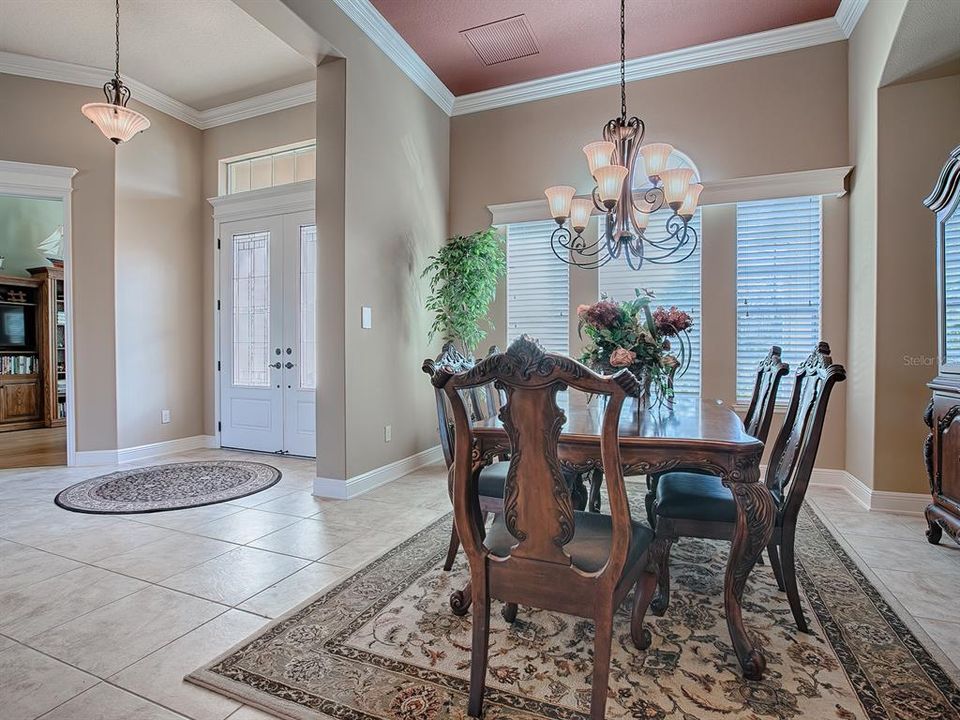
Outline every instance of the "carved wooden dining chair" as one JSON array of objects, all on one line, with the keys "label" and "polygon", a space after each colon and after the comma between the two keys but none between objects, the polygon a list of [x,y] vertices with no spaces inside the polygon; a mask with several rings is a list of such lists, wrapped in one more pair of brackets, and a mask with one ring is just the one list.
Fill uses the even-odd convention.
[{"label": "carved wooden dining chair", "polygon": [[[650,529],[632,520],[621,468],[618,429],[623,400],[636,391],[637,379],[627,370],[605,378],[568,357],[545,353],[536,341],[522,335],[505,353],[487,358],[465,373],[455,374],[441,367],[433,378],[435,386],[443,389],[452,407],[455,423],[454,508],[461,539],[470,567],[473,620],[469,714],[475,718],[481,715],[486,675],[491,599],[501,600],[514,609],[520,604],[594,619],[596,625],[591,707],[591,719],[602,720],[607,696],[614,612],[636,585],[631,631],[634,643],[643,650],[650,645],[650,633],[642,628],[643,616],[656,586],[655,568],[646,551],[654,536]],[[610,501],[611,515],[575,511],[558,455],[558,442],[566,416],[556,402],[557,393],[568,387],[609,397],[603,415],[601,450]],[[502,512],[486,533],[472,462],[473,437],[469,414],[460,391],[493,381],[506,392],[507,401],[500,413],[511,447]]]},{"label": "carved wooden dining chair", "polygon": [[[821,341],[817,348],[797,369],[793,391],[783,424],[771,452],[765,483],[772,497],[776,513],[773,534],[767,548],[778,587],[786,592],[797,627],[802,632],[808,632],[800,601],[795,572],[795,537],[797,521],[815,462],[829,399],[834,385],[846,379],[845,367],[831,361],[829,344]],[[653,508],[657,540],[661,545],[658,594],[653,603],[653,612],[663,614],[669,602],[669,546],[679,537],[690,537],[732,540],[737,510],[731,491],[716,476],[672,471],[661,476]]]},{"label": "carved wooden dining chair", "polygon": [[[782,379],[789,371],[789,365],[782,362],[782,349],[774,344],[757,366],[755,382],[751,399],[744,419],[746,433],[766,443],[775,410],[779,386]],[[653,527],[656,521],[653,512],[653,505],[656,498],[659,481],[663,473],[647,475],[648,491],[645,498],[645,503],[648,520]],[[703,473],[698,470],[691,470],[690,472]]]},{"label": "carved wooden dining chair", "polygon": [[[503,505],[503,489],[506,477],[507,463],[498,460],[480,469],[478,480],[480,506],[484,513],[501,513]],[[444,393],[435,387],[435,395],[440,445],[448,473],[448,491],[452,497],[452,476],[449,471],[453,464],[454,426],[451,407]],[[422,370],[432,378],[442,367],[454,373],[464,372],[474,366],[474,361],[461,354],[451,342],[446,342],[436,359],[426,359],[422,365]],[[471,421],[491,417],[492,403],[488,396],[495,393],[499,399],[499,392],[490,384],[488,388],[478,387],[464,390],[461,394],[465,401]],[[443,570],[449,571],[452,567],[460,546],[459,536],[454,521]],[[492,346],[488,354],[498,352],[497,346]]]}]

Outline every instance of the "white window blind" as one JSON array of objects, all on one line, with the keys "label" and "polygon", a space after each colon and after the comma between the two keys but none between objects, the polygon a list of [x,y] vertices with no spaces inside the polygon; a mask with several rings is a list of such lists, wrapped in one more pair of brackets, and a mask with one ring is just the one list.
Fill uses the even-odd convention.
[{"label": "white window blind", "polygon": [[507,226],[507,337],[509,343],[525,333],[538,339],[547,351],[563,354],[569,354],[569,281],[568,266],[554,255],[549,238],[557,226],[553,220],[511,224]]},{"label": "white window blind", "polygon": [[944,347],[944,360],[951,363],[960,362],[960,212],[955,212],[944,224]]},{"label": "white window blind", "polygon": [[811,196],[738,203],[737,212],[737,400],[744,403],[750,401],[756,376],[756,366],[774,344],[782,347],[783,360],[791,365],[791,372],[782,381],[778,396],[780,403],[788,402],[793,388],[793,374],[797,367],[813,350],[820,338],[821,290],[820,280],[821,236],[821,197]]},{"label": "white window blind", "polygon": [[[692,354],[689,366],[685,374],[676,381],[675,392],[696,395],[700,392],[701,335],[700,331],[701,313],[701,247],[699,242],[696,250],[688,259],[676,264],[662,264],[644,263],[639,271],[632,270],[622,258],[612,260],[599,269],[599,291],[614,300],[621,301],[634,299],[636,289],[653,291],[656,296],[650,307],[663,306],[667,308],[674,306],[689,313],[694,323],[689,332]],[[650,216],[645,236],[654,241],[662,241],[668,236],[665,223],[671,212],[664,209]],[[690,222],[702,243],[701,228],[701,212],[699,208]]]}]

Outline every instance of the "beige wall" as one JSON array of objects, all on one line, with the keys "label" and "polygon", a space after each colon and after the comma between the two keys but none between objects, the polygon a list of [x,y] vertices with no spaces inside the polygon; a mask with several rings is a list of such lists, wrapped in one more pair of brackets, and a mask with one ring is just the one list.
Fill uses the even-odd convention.
[{"label": "beige wall", "polygon": [[[838,43],[637,82],[628,85],[628,108],[647,123],[647,141],[668,141],[689,155],[697,165],[703,179],[710,181],[847,165],[847,75],[846,44]],[[542,198],[543,188],[556,183],[569,183],[586,193],[592,186],[580,147],[599,136],[600,129],[619,107],[618,88],[612,87],[454,118],[451,122],[451,231],[465,234],[491,222],[486,205]],[[702,277],[702,395],[732,403],[735,398],[736,329],[735,302],[735,206],[708,206],[703,210]],[[846,362],[847,269],[847,200],[824,198],[823,338],[830,341],[836,362]],[[845,460],[844,423],[844,388],[835,394],[818,462],[821,467],[843,468]],[[571,307],[597,299],[597,272],[570,269]],[[505,344],[506,307],[502,283],[489,315],[496,328],[485,343]],[[571,327],[571,349],[575,353],[580,345]]]},{"label": "beige wall", "polygon": [[929,193],[950,151],[960,143],[960,75],[881,88],[878,97],[877,236],[876,373],[878,392],[876,397],[874,490],[925,493],[929,486],[920,448],[928,431],[920,419],[931,394],[926,385],[937,373],[937,334],[935,217],[921,202]]},{"label": "beige wall", "polygon": [[219,160],[313,139],[316,131],[316,107],[314,103],[303,105],[202,131],[202,167],[201,210],[199,219],[202,247],[202,299],[198,312],[202,315],[203,329],[203,426],[205,434],[213,435],[215,431],[214,386],[216,379],[215,365],[213,312],[214,302],[214,269],[215,247],[213,209],[206,199],[219,196]]},{"label": "beige wall", "polygon": [[81,104],[99,99],[97,89],[0,74],[0,159],[22,162],[74,167],[79,170],[73,181],[72,211],[73,245],[75,372],[77,415],[77,449],[81,451],[117,448],[117,400],[116,391],[114,207],[115,187],[114,147],[79,112]]},{"label": "beige wall", "polygon": [[849,232],[849,310],[847,404],[847,470],[872,488],[874,474],[876,396],[878,388],[875,365],[877,349],[876,336],[877,255],[876,250],[877,193],[877,93],[881,75],[907,0],[888,0],[869,3],[849,42],[849,112],[850,164],[855,167],[851,182]]},{"label": "beige wall", "polygon": [[[418,278],[428,256],[443,242],[447,233],[450,119],[387,58],[334,4],[292,0],[286,4],[345,56],[345,201],[343,234],[345,285],[344,321],[346,477],[353,477],[437,445],[434,402],[420,369],[423,358],[437,350],[426,342],[429,319],[423,308],[425,284]],[[360,330],[360,307],[372,306],[373,328]],[[392,426],[392,442],[384,442],[385,425]],[[318,115],[324,111],[323,99],[318,92]],[[319,232],[335,233],[338,229],[318,227]],[[318,175],[323,161],[318,151]]]},{"label": "beige wall", "polygon": [[[136,108],[150,117],[151,129],[116,149],[116,368],[118,447],[125,448],[203,434],[203,371],[198,350],[203,347],[203,264],[201,218],[203,199],[201,192],[201,131],[161,113],[143,106]],[[162,409],[171,411],[171,423],[161,424]]]}]

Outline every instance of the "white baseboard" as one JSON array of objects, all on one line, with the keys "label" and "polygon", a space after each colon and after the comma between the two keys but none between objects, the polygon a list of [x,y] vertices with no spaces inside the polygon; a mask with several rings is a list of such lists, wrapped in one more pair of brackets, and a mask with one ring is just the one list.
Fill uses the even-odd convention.
[{"label": "white baseboard", "polygon": [[920,515],[931,501],[930,495],[923,493],[909,493],[886,491],[875,491],[849,472],[836,469],[814,469],[811,479],[811,485],[841,488],[850,494],[861,506],[870,511],[903,514]]},{"label": "white baseboard", "polygon": [[321,477],[315,479],[313,492],[314,496],[338,499],[349,499],[360,495],[422,467],[440,461],[442,457],[441,447],[438,445],[408,457],[345,480]]},{"label": "white baseboard", "polygon": [[113,450],[87,451],[79,451],[75,453],[77,466],[114,465],[164,455],[204,448],[213,448],[218,446],[215,437],[207,435],[198,435],[190,437]]}]

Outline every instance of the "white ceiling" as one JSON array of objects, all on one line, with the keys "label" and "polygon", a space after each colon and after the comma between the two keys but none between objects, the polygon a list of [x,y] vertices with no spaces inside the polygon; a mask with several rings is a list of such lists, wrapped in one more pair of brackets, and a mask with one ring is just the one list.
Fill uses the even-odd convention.
[{"label": "white ceiling", "polygon": [[[204,110],[316,79],[315,66],[237,6],[232,0],[120,0],[121,76],[129,76],[197,110]],[[104,81],[110,78],[114,60],[114,0],[0,0],[0,51],[107,69]]]}]

